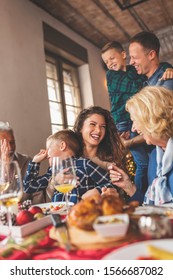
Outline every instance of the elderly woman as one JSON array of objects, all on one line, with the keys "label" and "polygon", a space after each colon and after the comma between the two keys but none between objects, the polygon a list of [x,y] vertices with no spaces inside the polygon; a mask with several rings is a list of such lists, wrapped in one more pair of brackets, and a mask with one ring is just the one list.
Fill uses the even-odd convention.
[{"label": "elderly woman", "polygon": [[[173,91],[170,90],[163,87],[149,87],[149,86],[142,89],[142,90],[127,101],[126,108],[130,115],[131,119],[133,122],[133,129],[143,136],[147,144],[152,144],[157,147],[152,152],[150,156],[148,171],[148,176],[149,186],[144,198],[144,204],[160,205],[163,204],[173,202]],[[111,180],[117,186],[123,189],[129,195],[131,200],[135,200],[137,196],[142,201],[143,194],[138,192],[135,185],[130,180],[126,173],[116,166],[113,165],[109,167]]]}]

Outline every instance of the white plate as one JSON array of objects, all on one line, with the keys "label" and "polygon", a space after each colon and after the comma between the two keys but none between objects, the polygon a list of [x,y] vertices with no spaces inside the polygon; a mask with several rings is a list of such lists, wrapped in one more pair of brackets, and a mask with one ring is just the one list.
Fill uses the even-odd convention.
[{"label": "white plate", "polygon": [[156,214],[169,216],[167,217],[171,219],[173,218],[173,204],[171,203],[167,204],[162,205],[164,206],[140,206],[136,208],[133,214],[136,215],[145,215]]},{"label": "white plate", "polygon": [[166,207],[173,208],[173,203],[165,203],[167,204],[163,204],[162,207]]},{"label": "white plate", "polygon": [[[60,209],[58,210],[51,210],[50,212],[52,215],[53,213],[65,215],[67,211],[65,210],[67,210],[66,207],[66,202],[49,202],[51,203],[48,203],[38,204],[34,206],[39,206],[40,208],[44,208],[48,209],[49,208],[51,209],[52,205],[53,207],[57,206],[62,205],[64,206]],[[72,207],[74,204],[75,203],[69,202],[69,207]]]},{"label": "white plate", "polygon": [[140,206],[136,208],[133,214],[136,215],[143,215],[158,214],[163,214],[163,213],[165,210],[165,208],[152,206]]},{"label": "white plate", "polygon": [[160,240],[149,240],[132,244],[116,250],[106,255],[103,259],[106,260],[135,260],[142,256],[145,257],[149,256],[149,254],[147,250],[147,246],[145,245],[151,245],[159,247],[159,248],[167,250],[173,253],[173,239],[162,239]]}]

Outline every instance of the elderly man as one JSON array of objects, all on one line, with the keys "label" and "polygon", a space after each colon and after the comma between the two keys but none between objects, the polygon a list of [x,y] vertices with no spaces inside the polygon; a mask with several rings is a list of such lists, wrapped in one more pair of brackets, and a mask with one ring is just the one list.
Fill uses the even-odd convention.
[{"label": "elderly man", "polygon": [[[8,123],[0,121],[0,140],[1,144],[4,140],[6,141],[7,149],[7,157],[11,160],[15,160],[18,162],[21,172],[22,179],[24,178],[28,165],[28,164],[31,159],[32,158],[27,155],[18,153],[17,151],[16,153],[16,145],[13,131],[11,127],[10,127]],[[29,194],[23,193],[22,201],[29,199],[32,200],[32,204],[41,203],[41,202],[45,202],[45,195],[43,192],[39,192],[35,194]]]}]

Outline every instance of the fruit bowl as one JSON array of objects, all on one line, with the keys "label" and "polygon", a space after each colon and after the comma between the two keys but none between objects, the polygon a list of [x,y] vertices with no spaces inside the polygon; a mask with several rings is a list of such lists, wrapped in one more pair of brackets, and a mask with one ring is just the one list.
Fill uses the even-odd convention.
[{"label": "fruit bowl", "polygon": [[[21,238],[33,233],[53,223],[51,221],[50,215],[49,215],[37,220],[35,220],[33,221],[20,226],[13,226],[12,229],[12,235],[13,237],[17,237]],[[4,226],[0,225],[0,235],[8,235],[9,228],[7,227],[9,226]]]},{"label": "fruit bowl", "polygon": [[[41,208],[37,206],[28,204],[26,208],[26,203],[25,203],[21,205],[20,204],[18,210],[17,208],[13,209],[12,207],[11,210],[12,214],[13,212],[13,217],[12,236],[15,237],[24,237],[42,228],[52,223],[51,222],[50,215],[45,216]],[[0,228],[0,234],[3,235],[8,235],[9,231],[9,227],[6,225],[7,221],[6,211],[2,209],[1,213]],[[25,208],[22,207],[24,204]],[[15,209],[15,213],[14,212]]]}]

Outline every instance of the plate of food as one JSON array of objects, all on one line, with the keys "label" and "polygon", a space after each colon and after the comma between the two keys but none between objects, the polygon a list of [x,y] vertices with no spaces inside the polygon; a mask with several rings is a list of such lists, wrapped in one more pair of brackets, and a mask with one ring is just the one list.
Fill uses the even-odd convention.
[{"label": "plate of food", "polygon": [[171,208],[173,209],[173,203],[166,203],[162,205],[162,207],[166,207]]},{"label": "plate of food", "polygon": [[[52,214],[57,213],[55,214],[60,214],[64,215],[68,213],[67,212],[66,202],[52,202],[48,203],[38,204],[35,206],[39,206],[42,210],[44,214],[49,215],[47,214]],[[75,203],[69,202],[69,207],[72,207],[74,204]]]},{"label": "plate of food", "polygon": [[162,206],[156,206],[152,205],[154,206],[146,205],[137,207],[134,212],[133,215],[149,215],[153,214],[164,215],[171,219],[173,219],[173,205],[172,203],[170,204],[166,204]]},{"label": "plate of food", "polygon": [[149,240],[132,244],[123,247],[119,249],[115,250],[108,254],[102,259],[107,260],[173,260],[173,239],[161,239],[159,240]]}]

